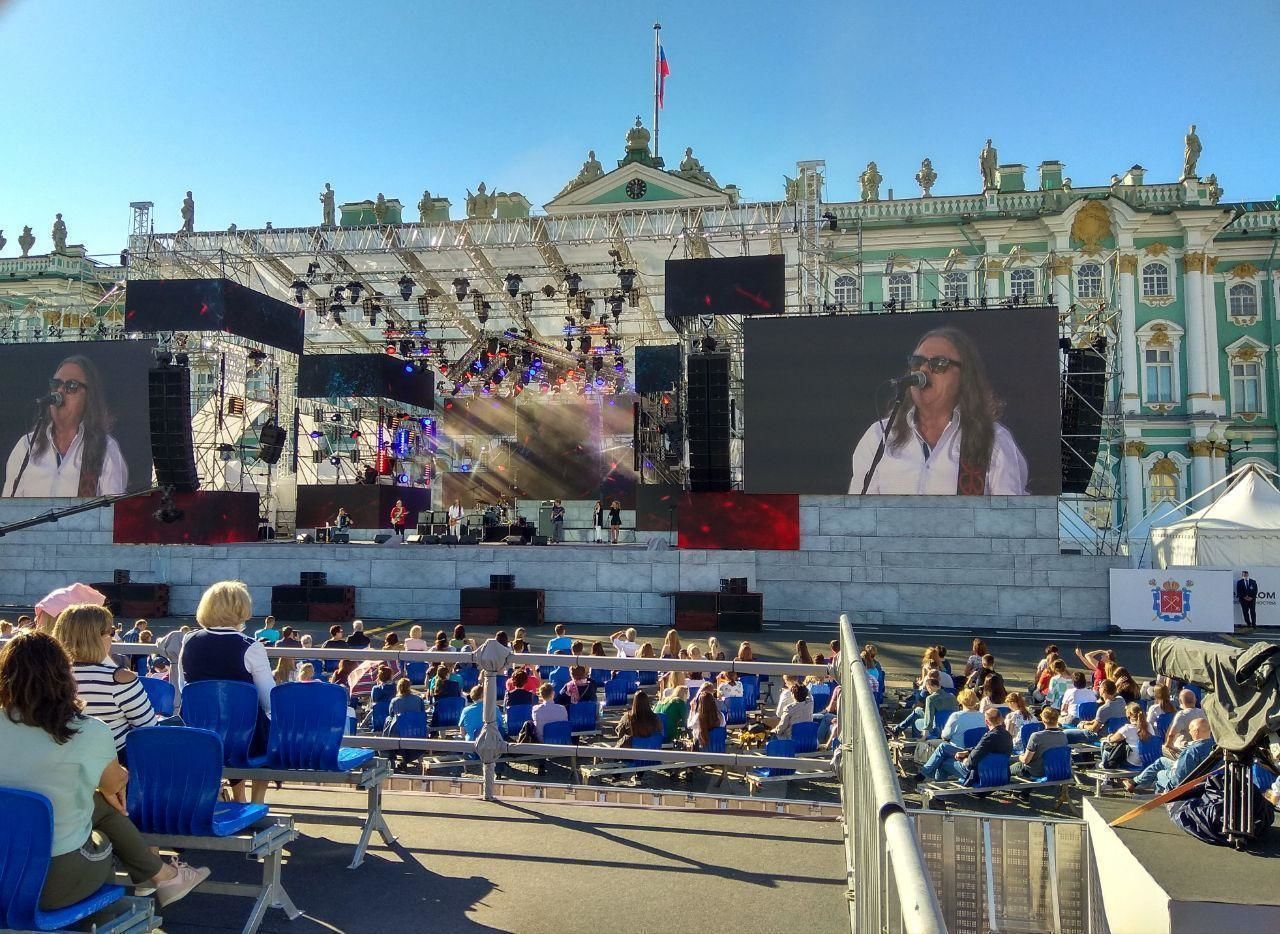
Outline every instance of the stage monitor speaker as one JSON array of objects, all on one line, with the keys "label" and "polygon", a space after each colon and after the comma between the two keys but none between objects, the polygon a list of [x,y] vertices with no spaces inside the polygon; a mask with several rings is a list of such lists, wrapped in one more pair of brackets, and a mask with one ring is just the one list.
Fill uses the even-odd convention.
[{"label": "stage monitor speaker", "polygon": [[190,371],[187,367],[171,366],[160,366],[149,371],[149,413],[152,454],[157,484],[162,487],[172,487],[175,492],[196,492],[199,488],[192,438],[190,378]]},{"label": "stage monitor speaker", "polygon": [[520,535],[507,535],[504,542],[508,545],[520,545],[524,543],[524,537]]},{"label": "stage monitor speaker", "polygon": [[126,584],[130,583],[131,573],[129,569],[115,569],[113,575],[113,582],[116,584]]},{"label": "stage monitor speaker", "polygon": [[1092,479],[1098,451],[1106,387],[1106,362],[1102,353],[1093,348],[1073,349],[1065,350],[1065,369],[1062,392],[1061,456],[1063,493],[1081,494],[1086,491]]},{"label": "stage monitor speaker", "polygon": [[550,540],[547,535],[534,535],[533,544],[537,546],[545,546],[549,544]]},{"label": "stage monitor speaker", "polygon": [[455,545],[459,544],[459,539],[457,535],[452,533],[450,533],[441,537],[441,543],[448,545]]},{"label": "stage monitor speaker", "polygon": [[688,355],[686,429],[689,446],[689,478],[691,492],[720,492],[730,490],[730,418],[729,395],[729,355],[722,352]]},{"label": "stage monitor speaker", "polygon": [[378,545],[387,544],[395,535],[388,533],[376,533],[374,537],[374,543]]},{"label": "stage monitor speaker", "polygon": [[273,423],[267,423],[260,429],[258,456],[261,462],[270,465],[276,464],[281,456],[288,432],[283,428]]}]

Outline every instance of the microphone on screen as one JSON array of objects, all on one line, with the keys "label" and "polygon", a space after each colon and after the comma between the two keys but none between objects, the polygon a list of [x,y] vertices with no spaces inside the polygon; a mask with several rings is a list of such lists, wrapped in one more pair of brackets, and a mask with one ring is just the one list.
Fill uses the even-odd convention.
[{"label": "microphone on screen", "polygon": [[53,391],[35,401],[38,406],[45,406],[62,407],[65,402],[64,395],[58,391]]},{"label": "microphone on screen", "polygon": [[896,388],[926,388],[929,382],[927,374],[922,370],[916,370],[909,374],[889,380],[890,385]]}]

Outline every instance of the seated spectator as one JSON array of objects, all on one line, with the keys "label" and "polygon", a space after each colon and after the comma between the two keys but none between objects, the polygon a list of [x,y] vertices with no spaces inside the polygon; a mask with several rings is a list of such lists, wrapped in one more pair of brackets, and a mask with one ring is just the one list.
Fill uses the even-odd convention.
[{"label": "seated spectator", "polygon": [[585,643],[581,640],[575,640],[572,644],[570,654],[574,656],[580,656],[584,654],[585,650]]},{"label": "seated spectator", "polygon": [[390,703],[389,717],[393,718],[402,713],[410,712],[425,713],[425,702],[422,697],[413,691],[410,679],[402,677],[395,682],[395,694]]},{"label": "seated spectator", "polygon": [[933,752],[917,778],[932,781],[952,778],[968,786],[976,782],[978,763],[988,755],[1008,757],[1013,751],[1013,741],[1003,722],[1000,712],[993,707],[988,709],[983,716],[987,731],[971,749],[964,749],[950,742],[943,742]]},{"label": "seated spectator", "polygon": [[724,702],[728,697],[742,697],[744,693],[743,686],[735,671],[726,671],[721,674],[715,687],[715,692],[720,701]]},{"label": "seated spectator", "polygon": [[314,647],[313,638],[310,634],[304,634],[299,637],[301,648],[309,649]]},{"label": "seated spectator", "polygon": [[979,709],[979,699],[975,692],[968,688],[959,692],[957,699],[960,708],[949,716],[941,731],[941,739],[958,746],[967,730],[985,725],[985,720]]},{"label": "seated spectator", "polygon": [[569,668],[570,679],[565,685],[561,693],[557,698],[557,702],[567,707],[572,703],[596,701],[597,684],[590,678],[587,667],[580,665],[574,665]]},{"label": "seated spectator", "polygon": [[712,661],[721,661],[725,660],[725,655],[716,636],[713,635],[708,638],[708,646],[706,658]]},{"label": "seated spectator", "polygon": [[1060,658],[1053,663],[1053,673],[1049,681],[1046,692],[1045,703],[1049,706],[1061,711],[1065,692],[1075,684],[1065,661]]},{"label": "seated spectator", "polygon": [[1043,778],[1045,774],[1043,759],[1044,754],[1047,750],[1067,745],[1067,737],[1059,726],[1059,717],[1057,709],[1047,706],[1040,713],[1040,720],[1045,728],[1033,733],[1028,739],[1025,748],[1012,768],[1012,774],[1033,779]]},{"label": "seated spectator", "polygon": [[169,681],[171,668],[169,659],[164,655],[158,654],[150,657],[149,664],[149,676],[166,682]]},{"label": "seated spectator", "polygon": [[665,723],[664,736],[674,739],[680,728],[686,724],[689,706],[687,689],[683,685],[679,685],[665,692],[663,698],[654,708],[656,713],[664,719]]},{"label": "seated spectator", "polygon": [[437,667],[435,673],[431,678],[429,684],[430,695],[434,698],[453,696],[462,696],[461,681],[460,675],[455,671],[453,666],[447,663],[440,663]]},{"label": "seated spectator", "polygon": [[126,813],[127,771],[118,763],[110,726],[80,712],[69,656],[56,639],[44,632],[21,632],[0,649],[0,784],[47,797],[53,812],[52,857],[38,902],[42,911],[55,911],[87,898],[114,878],[114,855],[135,886],[152,885],[159,906],[172,905],[209,877],[209,870],[176,862],[166,864],[147,845]]},{"label": "seated spectator", "polygon": [[982,660],[984,656],[990,654],[985,641],[980,638],[974,638],[971,647],[971,652],[967,659],[965,668],[963,674],[966,680],[982,667]]},{"label": "seated spectator", "polygon": [[927,729],[931,729],[937,713],[945,711],[955,711],[958,707],[956,697],[942,689],[938,670],[933,670],[924,682],[926,694],[923,704],[912,709],[902,721],[892,731],[893,735],[898,736],[906,735],[912,738],[922,737]]},{"label": "seated spectator", "polygon": [[1147,722],[1150,730],[1154,733],[1162,716],[1176,714],[1177,710],[1173,705],[1167,685],[1156,682],[1152,689],[1152,695],[1153,701],[1147,710]]},{"label": "seated spectator", "polygon": [[[297,630],[292,627],[285,626],[281,631],[281,638],[275,643],[277,648],[302,648],[302,643],[298,636]],[[273,620],[273,617],[268,617],[269,620]]]},{"label": "seated spectator", "polygon": [[389,704],[395,697],[397,692],[396,686],[393,682],[394,672],[389,666],[384,664],[377,670],[376,681],[370,692],[370,704],[376,704],[385,702]]},{"label": "seated spectator", "polygon": [[678,658],[681,650],[681,642],[677,630],[673,629],[669,629],[664,637],[661,649],[659,655],[660,658]]},{"label": "seated spectator", "polygon": [[[61,612],[71,606],[84,604],[102,606],[106,604],[106,596],[86,584],[77,582],[65,587],[55,589],[35,604],[35,618],[33,622],[33,628],[44,631],[48,630]],[[22,628],[23,618],[19,618],[19,628]]]},{"label": "seated spectator", "polygon": [[51,634],[67,652],[72,662],[72,671],[84,715],[103,721],[109,727],[118,756],[123,764],[126,738],[129,730],[157,724],[158,718],[137,675],[129,669],[117,666],[108,658],[114,626],[112,614],[104,606],[86,605],[71,606],[61,612],[51,628]]},{"label": "seated spectator", "polygon": [[1183,748],[1175,760],[1163,755],[1138,773],[1133,780],[1126,779],[1122,782],[1126,790],[1133,792],[1140,788],[1154,787],[1155,794],[1167,792],[1183,783],[1196,767],[1213,752],[1214,744],[1208,722],[1204,717],[1197,717],[1188,724],[1189,743]]},{"label": "seated spectator", "polygon": [[[873,643],[867,643],[861,650],[860,657],[866,670],[871,688],[874,693],[879,694],[883,686],[887,683],[884,668],[878,660],[878,649]],[[837,657],[833,654],[832,662],[836,663]],[[838,648],[834,648],[834,652],[838,653]],[[838,646],[838,643],[833,643],[833,646]]]},{"label": "seated spectator", "polygon": [[347,646],[351,648],[361,649],[365,649],[369,647],[371,643],[370,637],[364,631],[364,625],[363,621],[358,619],[353,621],[352,626],[352,632],[351,636],[347,638]]},{"label": "seated spectator", "polygon": [[652,659],[656,657],[655,651],[651,643],[646,641],[640,645],[640,649],[636,657]]},{"label": "seated spectator", "polygon": [[555,692],[554,686],[549,682],[545,682],[540,686],[538,694],[540,701],[533,709],[532,717],[538,740],[544,741],[544,728],[548,723],[567,721],[569,716],[566,707],[555,702],[554,698]]},{"label": "seated spectator", "polygon": [[805,640],[798,640],[795,644],[795,652],[791,658],[792,663],[796,663],[810,665],[815,663],[809,648]]},{"label": "seated spectator", "polygon": [[1195,693],[1187,688],[1179,692],[1179,708],[1164,738],[1164,755],[1174,760],[1191,740],[1189,728],[1190,721],[1204,716],[1204,712],[1199,706]]},{"label": "seated spectator", "polygon": [[1104,679],[1099,688],[1100,695],[1098,712],[1093,720],[1080,722],[1074,728],[1065,730],[1069,743],[1089,743],[1098,742],[1108,720],[1118,717],[1126,716],[1125,702],[1117,696],[1115,684],[1109,679]]},{"label": "seated spectator", "polygon": [[1059,646],[1056,644],[1048,644],[1045,648],[1043,656],[1037,663],[1036,674],[1037,678],[1047,667],[1051,666],[1052,658],[1060,655]]},{"label": "seated spectator", "polygon": [[317,679],[315,667],[313,663],[309,662],[304,662],[299,668],[299,672],[298,679],[299,683],[324,683]]},{"label": "seated spectator", "polygon": [[1127,705],[1125,709],[1128,722],[1113,733],[1102,739],[1104,749],[1121,742],[1126,743],[1126,762],[1129,768],[1136,769],[1142,766],[1139,743],[1152,737],[1146,716],[1140,704],[1135,702]]},{"label": "seated spectator", "polygon": [[982,656],[978,668],[971,673],[966,681],[966,686],[981,696],[982,688],[988,678],[995,673],[995,657],[988,652]]},{"label": "seated spectator", "polygon": [[736,657],[736,661],[751,662],[755,661],[752,647],[750,641],[745,641],[740,644]]},{"label": "seated spectator", "polygon": [[943,672],[954,680],[954,675],[950,661],[947,658],[947,649],[945,645],[940,644],[934,647],[939,670]]},{"label": "seated spectator", "polygon": [[[476,647],[474,639],[469,639],[466,634],[465,627],[461,625],[456,625],[453,631],[453,637],[449,642],[449,647],[455,651],[467,651],[474,650]],[[517,640],[523,641],[522,636],[522,631],[518,630],[516,636]]]},{"label": "seated spectator", "polygon": [[1006,689],[1003,677],[999,672],[992,671],[984,681],[980,694],[980,700],[979,711],[984,712],[989,708],[1005,705],[1008,693]]},{"label": "seated spectator", "polygon": [[687,727],[692,736],[693,748],[697,750],[706,748],[711,730],[725,725],[726,719],[717,702],[714,685],[707,681],[692,702],[687,719]]},{"label": "seated spectator", "polygon": [[[663,731],[663,726],[658,717],[651,708],[648,696],[644,691],[636,691],[632,696],[630,707],[621,717],[615,731],[618,741],[616,745],[620,747],[629,747],[633,738],[646,738]],[[716,707],[713,694],[710,703],[713,708]]]},{"label": "seated spectator", "polygon": [[[463,709],[459,719],[459,727],[464,736],[473,738],[478,736],[484,724],[483,704],[484,690],[484,684],[476,684],[468,694],[469,702]],[[496,711],[497,724],[500,733],[503,737],[507,736],[507,731],[504,708],[498,707]]]},{"label": "seated spectator", "polygon": [[774,733],[777,738],[790,739],[792,727],[797,723],[810,722],[813,718],[813,703],[812,696],[807,686],[797,679],[791,685],[789,691],[783,692],[792,695],[793,702],[786,706],[774,728]]},{"label": "seated spectator", "polygon": [[345,658],[339,660],[337,669],[331,674],[329,679],[331,683],[337,684],[347,689],[349,696],[352,692],[353,682],[352,677],[358,666],[357,660]]},{"label": "seated spectator", "polygon": [[1061,712],[1061,723],[1066,726],[1073,726],[1079,721],[1079,705],[1083,703],[1096,702],[1098,697],[1094,690],[1088,686],[1089,682],[1084,672],[1078,671],[1072,675],[1072,687],[1063,693]]},{"label": "seated spectator", "polygon": [[547,653],[552,654],[568,653],[572,646],[572,640],[566,633],[566,628],[564,624],[557,624],[554,628],[554,637],[548,642]]},{"label": "seated spectator", "polygon": [[0,639],[9,639],[14,633],[14,627],[13,623],[7,620],[0,620]]},{"label": "seated spectator", "polygon": [[506,705],[510,706],[528,704],[535,704],[535,693],[527,687],[530,672],[524,668],[518,668],[506,682]]},{"label": "seated spectator", "polygon": [[1055,674],[1055,665],[1060,659],[1056,655],[1046,659],[1047,663],[1044,668],[1039,671],[1033,688],[1031,692],[1032,700],[1038,702],[1046,702],[1050,682]]},{"label": "seated spectator", "polygon": [[253,636],[254,640],[266,642],[269,645],[275,645],[282,637],[279,629],[277,628],[274,616],[267,616],[264,620],[263,626],[254,632]]},{"label": "seated spectator", "polygon": [[292,659],[284,657],[280,657],[277,661],[273,674],[274,681],[277,686],[288,683],[296,677],[296,669]]},{"label": "seated spectator", "polygon": [[1116,656],[1113,650],[1107,649],[1101,649],[1084,652],[1077,646],[1075,650],[1075,654],[1082,664],[1091,670],[1093,687],[1095,691],[1100,691],[1100,686],[1103,680],[1112,679],[1112,673],[1116,665]]},{"label": "seated spectator", "polygon": [[1010,707],[1010,711],[1005,718],[1005,725],[1013,740],[1016,751],[1021,752],[1021,731],[1024,724],[1035,721],[1035,715],[1030,711],[1024,696],[1018,692],[1010,692],[1006,698],[1006,704]]},{"label": "seated spectator", "polygon": [[1114,670],[1112,679],[1115,684],[1117,696],[1123,699],[1126,704],[1135,703],[1139,700],[1140,687],[1125,668],[1117,666]]},{"label": "seated spectator", "polygon": [[617,652],[617,657],[635,657],[638,650],[637,637],[637,632],[633,627],[613,633],[610,637],[611,641]]},{"label": "seated spectator", "polygon": [[596,641],[591,644],[589,655],[593,657],[605,657],[605,651],[602,642]]},{"label": "seated spectator", "polygon": [[427,651],[429,647],[425,640],[422,638],[423,632],[421,625],[414,625],[410,628],[408,637],[403,644],[406,651]]}]

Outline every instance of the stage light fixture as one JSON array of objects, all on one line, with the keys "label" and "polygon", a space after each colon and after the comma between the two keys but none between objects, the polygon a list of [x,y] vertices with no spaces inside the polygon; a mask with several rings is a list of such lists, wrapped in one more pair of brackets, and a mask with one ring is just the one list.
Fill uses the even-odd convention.
[{"label": "stage light fixture", "polygon": [[295,303],[301,305],[304,301],[307,284],[300,279],[295,279],[291,286],[295,295]]},{"label": "stage light fixture", "polygon": [[708,334],[701,339],[701,351],[704,353],[714,353],[718,345],[717,340],[712,336]]},{"label": "stage light fixture", "polygon": [[401,339],[398,346],[400,355],[404,357],[409,357],[413,355],[416,349],[416,343],[411,339]]},{"label": "stage light fixture", "polygon": [[331,293],[331,297],[334,302],[345,302],[345,286],[341,285],[332,286]]},{"label": "stage light fixture", "polygon": [[598,373],[603,369],[604,363],[603,357],[598,354],[593,356],[591,361],[593,369]]},{"label": "stage light fixture", "polygon": [[394,356],[397,352],[397,346],[392,343],[388,343],[385,348],[386,354]]},{"label": "stage light fixture", "polygon": [[350,439],[354,440],[358,440],[361,436],[361,432],[357,429],[353,429],[349,434]]},{"label": "stage light fixture", "polygon": [[573,350],[574,344],[572,337],[566,337],[565,342],[565,350],[570,352]]},{"label": "stage light fixture", "polygon": [[314,260],[308,263],[306,275],[309,282],[314,282],[320,270],[320,264]]},{"label": "stage light fixture", "polygon": [[477,319],[481,326],[485,325],[489,319],[491,307],[490,303],[485,301],[481,301],[479,307],[477,314]]},{"label": "stage light fixture", "polygon": [[838,231],[838,219],[834,214],[829,211],[822,214],[822,219],[827,222],[827,229],[830,231]]},{"label": "stage light fixture", "polygon": [[545,285],[541,290],[545,297],[550,298],[556,294],[556,290],[554,286],[550,285]]},{"label": "stage light fixture", "polygon": [[454,385],[450,391],[450,396],[456,396],[460,393],[462,386],[460,383]]},{"label": "stage light fixture", "polygon": [[342,306],[335,306],[331,309],[332,313],[333,323],[334,327],[340,327],[343,325],[342,312]]},{"label": "stage light fixture", "polygon": [[322,298],[316,298],[314,301],[314,311],[318,320],[323,321],[327,318],[328,308],[328,304],[326,300]]},{"label": "stage light fixture", "polygon": [[424,294],[419,296],[417,300],[418,307],[418,311],[420,318],[427,318],[430,314],[430,300],[428,296]]},{"label": "stage light fixture", "polygon": [[457,277],[452,282],[456,298],[459,301],[464,300],[470,288],[470,281],[465,277]]},{"label": "stage light fixture", "polygon": [[567,294],[571,297],[577,296],[580,290],[582,277],[575,272],[567,272],[564,279],[567,289]]},{"label": "stage light fixture", "polygon": [[594,305],[594,299],[586,298],[582,306],[582,317],[587,320],[591,319],[593,315]]},{"label": "stage light fixture", "polygon": [[347,290],[350,295],[350,304],[354,306],[360,304],[360,297],[363,291],[363,285],[359,282],[353,280],[347,284]]},{"label": "stage light fixture", "polygon": [[620,270],[618,274],[621,290],[625,293],[631,292],[634,287],[635,279],[637,274],[635,269],[625,268]]},{"label": "stage light fixture", "polygon": [[345,306],[336,296],[330,307],[330,312],[335,316],[335,323],[339,323],[341,314]]},{"label": "stage light fixture", "polygon": [[624,299],[621,295],[615,295],[610,297],[607,301],[610,307],[610,313],[614,319],[615,324],[620,320]]},{"label": "stage light fixture", "polygon": [[510,273],[505,276],[505,284],[507,293],[514,299],[519,292],[523,277],[515,273]]},{"label": "stage light fixture", "polygon": [[583,334],[580,339],[579,345],[581,353],[589,353],[592,346],[592,337],[588,334]]},{"label": "stage light fixture", "polygon": [[190,363],[190,356],[185,352],[179,352],[174,358],[174,363],[180,367],[187,367]]},{"label": "stage light fixture", "polygon": [[338,455],[334,455],[329,458],[330,464],[336,467],[341,463],[341,457]]},{"label": "stage light fixture", "polygon": [[314,440],[318,440],[323,438],[323,432],[317,429],[313,429],[309,434],[310,438]]},{"label": "stage light fixture", "polygon": [[336,423],[341,423],[343,420],[343,413],[336,411],[329,415],[329,421]]},{"label": "stage light fixture", "polygon": [[363,303],[363,309],[368,321],[370,327],[377,327],[377,317],[380,310],[380,306],[373,298],[366,298]]},{"label": "stage light fixture", "polygon": [[413,362],[409,362],[404,365],[404,372],[407,374],[412,374],[417,368]]},{"label": "stage light fixture", "polygon": [[153,513],[153,517],[158,521],[165,524],[171,524],[180,520],[184,517],[184,512],[175,505],[173,498],[173,487],[167,487],[163,489],[162,498],[159,508]]},{"label": "stage light fixture", "polygon": [[397,282],[402,299],[407,301],[411,298],[413,290],[416,284],[413,279],[404,273]]},{"label": "stage light fixture", "polygon": [[533,313],[534,303],[533,292],[529,291],[525,291],[520,294],[521,309],[523,314],[530,315]]}]

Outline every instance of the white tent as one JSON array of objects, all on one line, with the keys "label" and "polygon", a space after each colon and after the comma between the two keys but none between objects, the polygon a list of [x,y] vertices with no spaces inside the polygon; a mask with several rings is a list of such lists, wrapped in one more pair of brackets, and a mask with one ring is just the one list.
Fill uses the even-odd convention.
[{"label": "white tent", "polygon": [[1185,518],[1150,530],[1156,567],[1197,567],[1242,568],[1280,564],[1280,494],[1260,468],[1251,464],[1240,468],[1223,481],[1229,486],[1216,501]]}]

